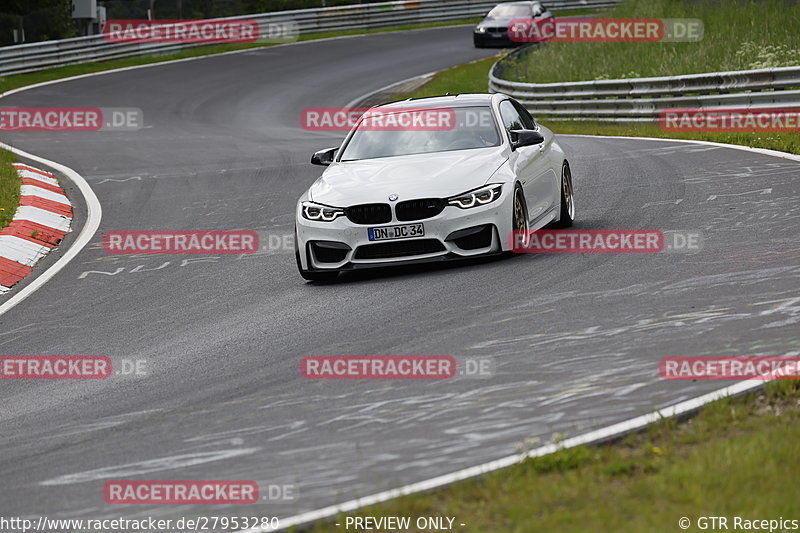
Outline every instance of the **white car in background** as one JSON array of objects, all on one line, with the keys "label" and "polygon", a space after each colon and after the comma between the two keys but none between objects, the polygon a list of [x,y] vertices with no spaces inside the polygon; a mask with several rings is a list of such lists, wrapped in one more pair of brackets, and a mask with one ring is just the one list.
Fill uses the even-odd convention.
[{"label": "white car in background", "polygon": [[[534,230],[549,225],[571,226],[575,216],[572,180],[568,160],[551,131],[537,123],[520,103],[505,94],[467,94],[400,101],[370,109],[356,124],[339,147],[318,151],[310,162],[328,167],[298,201],[296,211],[296,256],[299,273],[307,280],[333,279],[340,272],[363,268],[453,259],[511,251],[513,230]],[[430,117],[441,117],[440,122],[425,122]]]}]

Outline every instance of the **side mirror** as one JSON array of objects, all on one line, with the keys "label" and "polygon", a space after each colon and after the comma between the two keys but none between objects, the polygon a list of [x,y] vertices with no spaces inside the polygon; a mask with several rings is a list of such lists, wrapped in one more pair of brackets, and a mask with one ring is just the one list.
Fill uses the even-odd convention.
[{"label": "side mirror", "polygon": [[315,152],[311,158],[311,163],[315,165],[327,166],[331,164],[333,161],[337,151],[338,151],[338,147],[334,147]]},{"label": "side mirror", "polygon": [[544,142],[544,138],[538,131],[525,129],[521,130],[514,130],[510,132],[512,141],[511,146],[512,151],[516,150],[521,147],[537,145]]}]

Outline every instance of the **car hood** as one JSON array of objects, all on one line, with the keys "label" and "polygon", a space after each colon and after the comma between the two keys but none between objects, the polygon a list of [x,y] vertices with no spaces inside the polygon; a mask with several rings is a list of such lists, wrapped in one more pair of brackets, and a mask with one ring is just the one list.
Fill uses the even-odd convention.
[{"label": "car hood", "polygon": [[366,203],[386,203],[390,195],[397,194],[399,201],[418,198],[446,198],[479,187],[489,182],[489,178],[507,159],[504,147],[496,147],[390,157],[335,163],[327,169],[309,190],[311,199],[322,204],[341,207]]}]

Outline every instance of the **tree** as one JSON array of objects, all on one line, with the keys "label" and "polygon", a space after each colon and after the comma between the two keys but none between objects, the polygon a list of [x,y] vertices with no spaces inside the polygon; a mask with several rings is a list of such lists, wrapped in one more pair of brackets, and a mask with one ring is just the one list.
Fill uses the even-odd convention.
[{"label": "tree", "polygon": [[71,18],[72,0],[4,0],[2,10],[0,14],[0,44],[6,45],[14,44],[13,31],[22,28],[24,32],[25,42],[32,42],[67,38],[77,35],[77,29]]}]

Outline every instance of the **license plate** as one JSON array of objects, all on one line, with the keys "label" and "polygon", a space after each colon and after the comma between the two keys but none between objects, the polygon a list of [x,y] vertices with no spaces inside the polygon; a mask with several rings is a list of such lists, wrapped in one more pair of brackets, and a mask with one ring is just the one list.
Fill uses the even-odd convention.
[{"label": "license plate", "polygon": [[501,38],[502,36],[502,34],[500,33],[491,33],[491,37],[494,38]]},{"label": "license plate", "polygon": [[384,227],[368,228],[368,236],[370,241],[375,241],[399,239],[424,236],[424,227],[422,223],[412,224]]}]

